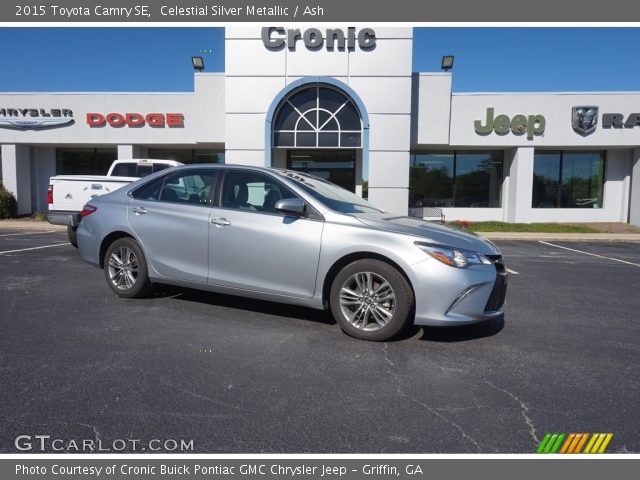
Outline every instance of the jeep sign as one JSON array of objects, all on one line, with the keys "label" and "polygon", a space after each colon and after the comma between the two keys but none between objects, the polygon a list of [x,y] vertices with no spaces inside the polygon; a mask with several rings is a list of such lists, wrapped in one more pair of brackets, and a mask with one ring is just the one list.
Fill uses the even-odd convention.
[{"label": "jeep sign", "polygon": [[528,139],[533,139],[534,135],[538,136],[543,134],[545,130],[546,120],[543,115],[530,115],[526,116],[522,114],[515,115],[511,118],[503,114],[494,117],[494,108],[487,108],[485,124],[480,120],[476,120],[474,123],[475,132],[480,135],[487,135],[494,131],[500,135],[504,135],[510,132],[516,135],[521,135],[526,132]]}]

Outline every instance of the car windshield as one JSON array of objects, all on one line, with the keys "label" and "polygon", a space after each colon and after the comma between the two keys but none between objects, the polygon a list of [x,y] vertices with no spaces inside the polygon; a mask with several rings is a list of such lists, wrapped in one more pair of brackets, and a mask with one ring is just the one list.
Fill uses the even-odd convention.
[{"label": "car windshield", "polygon": [[293,181],[302,189],[331,209],[343,213],[385,213],[377,208],[362,198],[351,192],[321,178],[303,173],[286,170],[279,170],[279,173]]}]

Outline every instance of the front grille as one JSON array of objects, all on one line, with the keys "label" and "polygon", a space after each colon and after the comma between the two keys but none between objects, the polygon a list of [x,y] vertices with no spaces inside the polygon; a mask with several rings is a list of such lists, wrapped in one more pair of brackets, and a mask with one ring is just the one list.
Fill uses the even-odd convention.
[{"label": "front grille", "polygon": [[494,286],[485,307],[485,313],[489,313],[499,311],[503,306],[505,301],[507,286],[507,272],[501,257],[497,255],[495,256],[488,256],[495,266],[497,274]]}]

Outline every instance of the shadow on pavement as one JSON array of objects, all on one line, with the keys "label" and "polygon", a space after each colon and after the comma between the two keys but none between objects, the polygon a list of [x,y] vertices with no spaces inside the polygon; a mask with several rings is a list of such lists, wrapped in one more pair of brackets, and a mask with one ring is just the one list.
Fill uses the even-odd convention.
[{"label": "shadow on pavement", "polygon": [[421,340],[435,342],[460,342],[474,340],[495,335],[503,329],[505,324],[504,319],[504,315],[496,318],[486,321],[470,325],[451,327],[422,327],[423,333]]},{"label": "shadow on pavement", "polygon": [[205,291],[167,285],[156,285],[152,295],[159,298],[172,297],[182,300],[234,309],[251,311],[258,313],[311,321],[328,325],[335,325],[336,323],[328,310],[324,311],[303,307],[247,298],[238,296],[228,295]]},{"label": "shadow on pavement", "polygon": [[[210,292],[167,285],[156,285],[153,295],[159,298],[166,298],[171,297],[186,301],[260,313],[264,314],[310,321],[328,325],[335,325],[336,323],[329,310],[324,311],[303,307]],[[392,338],[389,342],[403,341],[417,336],[422,329],[422,335],[418,338],[423,341],[434,342],[461,342],[474,340],[495,335],[504,328],[504,316],[471,325],[451,327],[433,327],[410,325]]]}]

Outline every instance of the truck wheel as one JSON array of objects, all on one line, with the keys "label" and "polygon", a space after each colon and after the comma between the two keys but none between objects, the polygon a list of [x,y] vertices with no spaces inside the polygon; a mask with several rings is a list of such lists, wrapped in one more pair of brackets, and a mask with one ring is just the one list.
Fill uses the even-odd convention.
[{"label": "truck wheel", "polygon": [[333,281],[330,292],[330,305],[334,317],[345,333],[360,339],[374,341],[384,341],[392,337],[403,329],[408,322],[413,311],[414,295],[409,283],[397,269],[382,261],[371,259],[362,259],[345,266],[337,275]]},{"label": "truck wheel", "polygon": [[68,239],[72,246],[78,248],[77,237],[77,228],[79,227],[75,227],[67,226],[67,231]]},{"label": "truck wheel", "polygon": [[146,260],[137,242],[134,239],[127,237],[116,239],[108,248],[104,258],[104,272],[107,283],[113,292],[117,295],[124,298],[137,298],[144,297],[151,289],[151,283],[148,274]]}]

